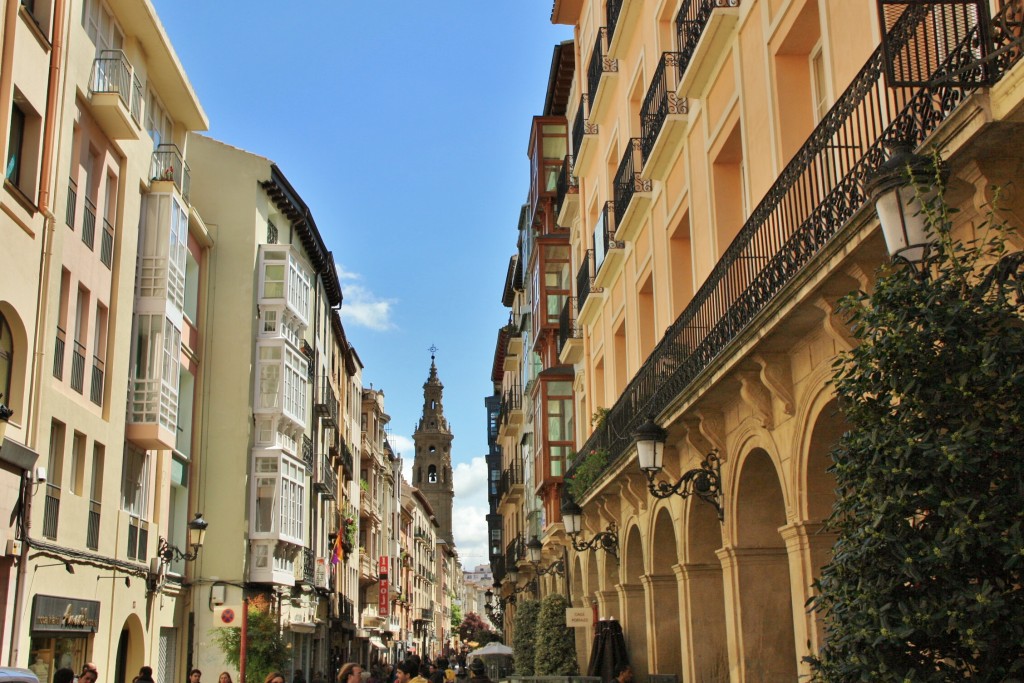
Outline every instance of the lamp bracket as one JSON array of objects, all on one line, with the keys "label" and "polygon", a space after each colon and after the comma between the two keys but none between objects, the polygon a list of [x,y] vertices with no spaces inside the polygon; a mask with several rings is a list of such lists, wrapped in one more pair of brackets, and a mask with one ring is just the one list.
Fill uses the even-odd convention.
[{"label": "lamp bracket", "polygon": [[579,533],[570,535],[570,539],[574,550],[578,552],[582,552],[587,550],[594,551],[601,549],[617,558],[618,542],[617,527],[614,521],[610,522],[605,530],[595,534],[593,538],[586,542],[577,540]]},{"label": "lamp bracket", "polygon": [[650,470],[645,471],[648,481],[648,489],[653,498],[664,499],[674,495],[684,498],[694,495],[715,508],[720,522],[724,522],[724,511],[721,505],[722,493],[721,487],[720,462],[717,450],[713,450],[706,454],[699,467],[684,472],[674,484],[655,480],[656,473]]},{"label": "lamp bracket", "polygon": [[197,559],[199,550],[199,546],[194,546],[192,552],[182,552],[177,546],[169,544],[164,537],[160,537],[158,541],[158,548],[157,553],[164,563],[168,564],[176,559],[187,562],[191,562]]}]

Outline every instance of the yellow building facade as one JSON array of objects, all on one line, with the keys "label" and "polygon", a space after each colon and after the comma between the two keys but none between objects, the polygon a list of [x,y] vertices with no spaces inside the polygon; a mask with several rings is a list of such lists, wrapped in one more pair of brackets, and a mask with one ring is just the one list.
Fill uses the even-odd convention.
[{"label": "yellow building facade", "polygon": [[[857,288],[870,290],[876,269],[889,258],[868,191],[869,180],[897,142],[941,151],[952,169],[948,198],[959,210],[956,227],[965,235],[984,215],[994,187],[1020,183],[1024,155],[1014,141],[1022,115],[1021,2],[919,4],[913,12],[871,1],[781,0],[557,0],[551,21],[573,26],[576,66],[568,96],[569,148],[557,182],[555,235],[565,235],[572,255],[555,280],[573,282],[563,299],[557,361],[571,366],[575,453],[566,477],[584,476],[582,533],[569,538],[560,515],[543,515],[544,564],[567,557],[567,578],[545,576],[540,592],[568,592],[574,606],[595,607],[599,618],[620,621],[631,661],[641,681],[657,673],[695,681],[793,681],[809,672],[802,659],[821,645],[820,623],[805,608],[813,580],[831,554],[832,537],[820,531],[834,501],[829,452],[845,428],[829,384],[836,355],[854,342],[835,310],[836,299]],[[638,466],[634,432],[651,422],[664,433],[664,469],[649,480]],[[686,473],[703,467],[720,477],[707,497],[654,496],[658,481],[673,484]],[[545,493],[525,475],[526,491],[511,484],[499,496],[507,534],[528,531],[519,497]],[[522,335],[500,338],[493,381],[507,393],[522,347]],[[506,299],[528,305],[541,293],[512,276]],[[582,546],[612,524],[617,531],[616,553]],[[1002,216],[1020,224],[1022,198],[1011,189],[1003,195]],[[576,629],[579,660],[585,667],[594,635],[593,626]],[[527,441],[504,426],[519,444],[503,443],[506,472],[518,464],[508,451]],[[523,223],[539,237],[544,223],[533,205]],[[956,50],[980,34],[990,36],[975,52]],[[507,550],[521,574],[530,564]],[[539,419],[527,404],[525,425]]]}]

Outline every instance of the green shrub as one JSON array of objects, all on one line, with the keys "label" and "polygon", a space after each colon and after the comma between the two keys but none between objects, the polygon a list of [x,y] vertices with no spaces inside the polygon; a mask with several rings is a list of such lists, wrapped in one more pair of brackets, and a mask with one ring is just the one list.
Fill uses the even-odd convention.
[{"label": "green shrub", "polygon": [[516,607],[513,634],[513,646],[515,661],[515,670],[518,676],[534,676],[535,639],[540,606],[539,602],[532,600],[525,600],[517,603]]},{"label": "green shrub", "polygon": [[[276,616],[268,609],[269,603],[264,599],[257,597],[251,601],[248,612],[246,681],[240,683],[263,683],[266,675],[273,671],[283,670],[291,660],[291,655],[287,646],[278,629]],[[227,662],[236,669],[240,666],[241,628],[218,628],[211,631],[213,641],[224,654]]]},{"label": "green shrub", "polygon": [[565,611],[569,604],[565,596],[553,593],[545,596],[541,602],[535,636],[534,676],[566,676],[579,674],[576,656],[574,629],[566,627]]}]

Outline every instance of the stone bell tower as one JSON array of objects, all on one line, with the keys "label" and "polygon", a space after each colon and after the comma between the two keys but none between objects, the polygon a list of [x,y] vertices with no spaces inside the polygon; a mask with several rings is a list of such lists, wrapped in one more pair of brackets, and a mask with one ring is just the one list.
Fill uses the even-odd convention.
[{"label": "stone bell tower", "polygon": [[435,362],[436,347],[431,346],[431,364],[428,378],[424,386],[424,399],[422,416],[413,435],[415,454],[413,466],[413,486],[420,490],[432,507],[439,525],[439,537],[443,538],[454,548],[452,533],[452,513],[454,490],[451,462],[451,444],[454,437],[444,416],[442,400],[443,386],[438,377]]}]

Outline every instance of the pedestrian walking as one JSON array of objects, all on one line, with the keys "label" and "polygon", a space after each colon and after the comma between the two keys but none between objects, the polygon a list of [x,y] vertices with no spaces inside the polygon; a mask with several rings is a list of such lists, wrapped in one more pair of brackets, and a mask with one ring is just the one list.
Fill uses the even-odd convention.
[{"label": "pedestrian walking", "polygon": [[488,677],[485,664],[481,658],[477,657],[473,661],[469,666],[471,683],[492,683],[491,679]]},{"label": "pedestrian walking", "polygon": [[223,670],[218,678],[218,683],[233,683],[232,678],[229,672]]},{"label": "pedestrian walking", "polygon": [[337,678],[337,683],[360,683],[362,672],[362,666],[353,662],[348,662],[343,665],[339,671]]},{"label": "pedestrian walking", "polygon": [[136,683],[155,683],[153,677],[153,672],[151,667],[147,666],[142,666],[136,679]]},{"label": "pedestrian walking", "polygon": [[264,683],[287,683],[285,676],[281,672],[273,671],[265,677]]}]

